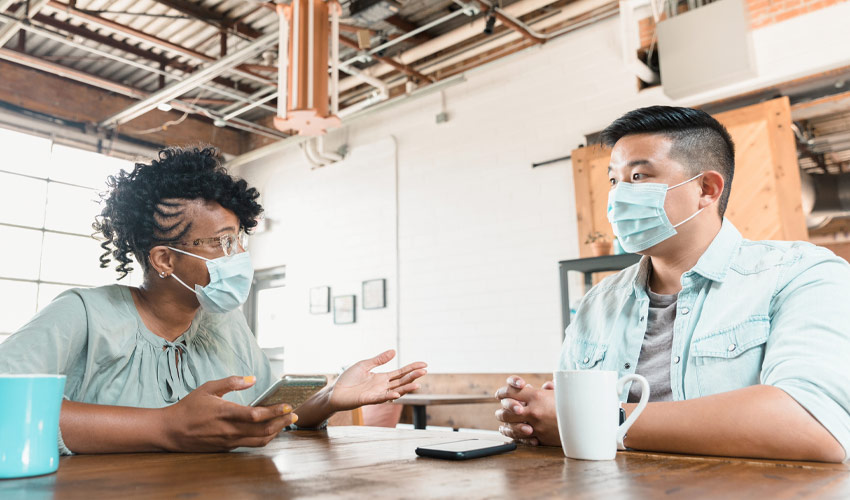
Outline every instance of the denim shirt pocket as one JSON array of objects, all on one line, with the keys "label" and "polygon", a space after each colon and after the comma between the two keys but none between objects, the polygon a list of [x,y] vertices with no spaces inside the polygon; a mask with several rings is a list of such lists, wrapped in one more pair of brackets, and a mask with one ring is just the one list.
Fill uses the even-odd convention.
[{"label": "denim shirt pocket", "polygon": [[[765,350],[765,345],[770,333],[770,323],[767,316],[753,316],[747,320],[694,340],[691,347],[692,368],[695,373],[699,389],[699,397],[733,390],[758,384]],[[692,394],[687,397],[696,397]]]},{"label": "denim shirt pocket", "polygon": [[600,369],[608,348],[606,344],[582,341],[577,341],[573,344],[571,360],[573,365],[567,368],[573,370]]}]

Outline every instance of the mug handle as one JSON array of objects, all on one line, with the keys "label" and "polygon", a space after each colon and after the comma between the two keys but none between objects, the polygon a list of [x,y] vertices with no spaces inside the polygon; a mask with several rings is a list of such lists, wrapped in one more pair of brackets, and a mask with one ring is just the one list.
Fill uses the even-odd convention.
[{"label": "mug handle", "polygon": [[616,436],[618,449],[625,449],[623,441],[627,432],[645,408],[648,402],[650,389],[648,381],[643,376],[636,374],[630,374],[624,376],[618,380],[616,385],[617,397],[619,398],[623,391],[626,383],[632,381],[640,383],[641,387],[641,394],[639,402],[637,406],[632,412],[623,424],[620,425]]}]

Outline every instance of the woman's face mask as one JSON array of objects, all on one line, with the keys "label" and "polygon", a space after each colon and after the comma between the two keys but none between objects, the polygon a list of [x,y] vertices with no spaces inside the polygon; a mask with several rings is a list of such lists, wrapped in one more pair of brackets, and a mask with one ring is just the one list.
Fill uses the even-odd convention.
[{"label": "woman's face mask", "polygon": [[222,313],[228,312],[237,308],[247,300],[252,283],[254,271],[250,256],[247,251],[214,259],[210,259],[168,246],[171,250],[206,261],[206,265],[210,276],[209,284],[205,286],[195,285],[194,290],[174,274],[171,274],[180,284],[196,294],[201,307],[209,312]]},{"label": "woman's face mask", "polygon": [[614,234],[625,251],[635,253],[643,251],[677,234],[676,228],[696,217],[705,207],[699,210],[684,220],[675,225],[671,224],[664,207],[667,192],[695,180],[704,174],[700,173],[690,179],[670,187],[665,184],[655,183],[630,183],[622,182],[609,192],[607,214],[608,219],[612,226]]}]

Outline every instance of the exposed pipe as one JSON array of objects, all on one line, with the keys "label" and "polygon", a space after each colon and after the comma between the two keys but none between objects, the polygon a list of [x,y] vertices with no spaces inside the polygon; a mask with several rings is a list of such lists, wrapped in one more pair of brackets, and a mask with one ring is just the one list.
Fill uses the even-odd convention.
[{"label": "exposed pipe", "polygon": [[812,175],[801,171],[802,204],[808,227],[813,229],[824,225],[834,218],[839,217],[850,217],[850,173],[846,173],[835,175],[830,174]]},{"label": "exposed pipe", "polygon": [[[657,4],[658,0],[650,0],[651,11],[653,15],[653,19],[656,25],[660,22],[661,18],[661,14]],[[666,0],[661,0],[662,2],[666,2]]]},{"label": "exposed pipe", "polygon": [[667,19],[674,17],[678,13],[677,10],[678,0],[664,0],[664,8]]},{"label": "exposed pipe", "polygon": [[316,152],[314,140],[309,139],[301,144],[301,148],[307,161],[311,165],[311,169],[314,169],[322,167],[326,165],[326,162],[323,162],[318,156]]},{"label": "exposed pipe", "polygon": [[291,93],[292,97],[291,108],[296,110],[297,106],[297,98],[299,90],[299,86],[300,74],[299,70],[300,36],[300,2],[295,0],[291,3],[293,15],[292,58],[292,63],[289,70],[291,74],[287,76],[291,82]]},{"label": "exposed pipe", "polygon": [[374,94],[361,101],[347,107],[340,112],[340,118],[346,118],[351,116],[358,112],[375,104],[385,101],[389,98],[389,93],[380,91],[372,93]]},{"label": "exposed pipe", "polygon": [[[469,13],[462,8],[447,15],[437,19],[405,34],[394,39],[386,42],[373,48],[366,53],[366,56],[370,56],[382,51],[432,28],[464,14],[469,15]],[[357,55],[340,63],[341,69],[346,67],[356,62],[366,59],[363,55]]]},{"label": "exposed pipe", "polygon": [[[531,23],[538,30],[545,29],[586,13],[595,11],[606,6],[610,6],[611,10],[605,10],[594,16],[562,28],[552,33],[559,36],[611,16],[618,12],[617,4],[608,0],[580,0],[571,4],[552,15]],[[435,72],[481,54],[486,53],[515,41],[521,40],[521,36],[514,31],[508,31],[501,34],[489,36],[477,45],[465,49],[458,53],[449,55],[443,58],[428,62],[421,67],[421,71]],[[573,7],[578,4],[584,4],[577,7],[581,8],[588,7],[587,11],[578,11]]]},{"label": "exposed pipe", "polygon": [[278,98],[276,115],[285,119],[287,115],[287,92],[288,88],[287,81],[287,74],[289,63],[288,55],[289,45],[289,33],[290,9],[282,4],[277,4],[276,11],[278,15],[279,25],[279,44],[278,67],[278,90],[277,94]]},{"label": "exposed pipe", "polygon": [[308,33],[307,37],[308,41],[307,62],[307,108],[315,108],[314,95],[314,90],[315,84],[314,80],[315,76],[314,65],[315,38],[314,34],[315,26],[315,6],[312,2],[308,2],[309,7],[308,16]]},{"label": "exposed pipe", "polygon": [[221,120],[228,121],[265,103],[268,102],[277,97],[278,93],[273,93],[261,99],[260,99],[253,103],[236,110],[228,114],[221,117]]},{"label": "exposed pipe", "polygon": [[[247,105],[254,105],[256,101],[268,95],[268,94],[277,95],[277,93],[274,88],[266,87],[246,97],[246,101],[231,103],[227,106],[217,111],[222,114],[226,114],[240,108],[240,106],[244,106],[247,100]],[[276,109],[266,105],[260,105],[259,108],[273,111]],[[205,86],[200,88],[206,88]]]},{"label": "exposed pipe", "polygon": [[[439,91],[451,86],[465,82],[465,76],[461,74],[441,80],[437,83],[422,87],[411,93],[398,96],[363,110],[346,115],[346,123],[350,124],[380,111]],[[289,148],[303,144],[309,138],[304,136],[291,136],[286,139],[269,144],[243,154],[229,160],[226,164],[229,168],[237,168],[271,155],[278,154]],[[350,108],[345,108],[340,113],[344,114]]]},{"label": "exposed pipe", "polygon": [[634,16],[634,8],[652,3],[655,0],[620,0],[619,4],[622,44],[622,48],[623,60],[626,65],[640,80],[649,84],[660,83],[660,75],[637,57],[637,50],[640,42],[637,28],[638,24]]},{"label": "exposed pipe", "polygon": [[328,163],[338,162],[343,160],[344,156],[332,151],[325,151],[324,146],[324,135],[316,137],[316,151],[319,158],[328,161]]},{"label": "exposed pipe", "polygon": [[278,33],[269,33],[257,39],[241,49],[200,70],[177,82],[172,84],[124,110],[117,113],[100,122],[100,126],[106,127],[119,125],[141,115],[154,108],[160,103],[173,99],[229,70],[235,65],[254,56],[277,41]]},{"label": "exposed pipe", "polygon": [[349,74],[357,77],[367,83],[378,89],[380,92],[387,93],[389,90],[388,84],[382,80],[370,76],[358,69],[354,68],[344,68],[343,71]]},{"label": "exposed pipe", "polygon": [[[482,33],[486,22],[485,18],[479,18],[449,32],[394,56],[397,61],[405,65],[410,65],[423,58],[458,44]],[[551,4],[554,0],[522,0],[506,7],[502,10],[515,17],[521,16],[539,9]],[[587,5],[599,3],[598,0],[578,0],[565,6],[562,10],[572,13],[571,17],[582,14],[591,9],[586,8]],[[380,77],[396,69],[389,64],[381,63],[368,68],[364,72],[373,77]],[[360,83],[353,79],[344,79],[340,84],[340,92],[347,91]]]},{"label": "exposed pipe", "polygon": [[340,63],[339,59],[340,55],[339,46],[339,28],[340,26],[339,19],[342,13],[342,9],[338,1],[332,0],[330,3],[331,27],[331,79],[330,83],[331,111],[331,115],[338,115],[339,111],[339,75]]}]

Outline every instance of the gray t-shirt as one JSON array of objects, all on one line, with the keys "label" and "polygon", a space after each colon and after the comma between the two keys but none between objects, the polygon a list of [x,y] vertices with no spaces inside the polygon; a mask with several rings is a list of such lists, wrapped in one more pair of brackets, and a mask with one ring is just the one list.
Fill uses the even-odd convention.
[{"label": "gray t-shirt", "polygon": [[[644,337],[638,362],[635,371],[646,378],[650,386],[650,396],[649,401],[672,401],[671,377],[670,362],[672,350],[673,332],[676,315],[677,294],[667,295],[660,295],[652,292],[647,285],[647,290],[650,300],[646,333]],[[629,393],[628,402],[638,402],[640,397],[640,385],[632,384]]]}]

